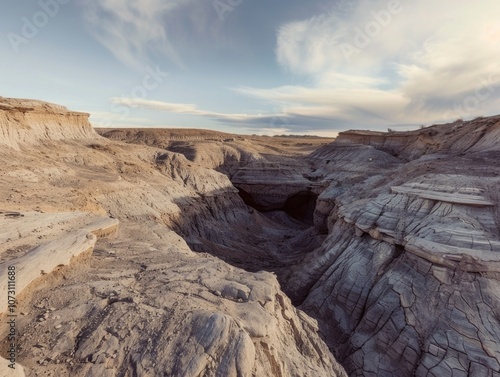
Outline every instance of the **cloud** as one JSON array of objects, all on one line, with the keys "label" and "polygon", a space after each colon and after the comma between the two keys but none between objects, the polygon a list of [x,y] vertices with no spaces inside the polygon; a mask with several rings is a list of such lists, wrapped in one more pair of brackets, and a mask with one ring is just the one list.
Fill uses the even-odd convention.
[{"label": "cloud", "polygon": [[171,103],[162,101],[150,100],[138,98],[132,98],[114,97],[109,100],[114,104],[122,105],[133,108],[138,108],[147,110],[160,111],[181,114],[205,117],[218,120],[238,123],[239,122],[249,121],[263,117],[264,116],[259,115],[235,114],[230,114],[201,110],[197,108],[195,104]]},{"label": "cloud", "polygon": [[276,52],[277,62],[289,72],[312,78],[312,86],[284,86],[270,89],[237,88],[240,93],[290,106],[310,106],[305,110],[309,115],[357,123],[358,127],[377,127],[384,123],[417,123],[449,120],[456,118],[498,113],[500,109],[500,65],[497,60],[500,55],[500,29],[497,22],[497,15],[500,11],[500,3],[487,0],[479,0],[473,4],[464,0],[421,1],[399,0],[392,2],[377,0],[373,1],[360,1],[346,14],[335,10],[305,20],[291,22],[281,26],[278,31]]},{"label": "cloud", "polygon": [[[496,19],[500,11],[500,3],[489,0],[478,0],[473,4],[467,0],[443,0],[436,2],[429,0],[365,0],[353,1],[341,0],[318,16],[279,25],[276,37],[276,62],[293,76],[304,78],[308,85],[286,85],[268,88],[239,87],[234,89],[238,94],[265,101],[270,108],[283,109],[267,114],[232,114],[199,109],[195,104],[183,104],[127,98],[113,98],[112,102],[133,107],[202,117],[228,124],[240,125],[252,129],[286,129],[294,132],[342,130],[348,128],[382,128],[396,124],[425,124],[498,113],[500,109],[500,28]],[[101,42],[129,65],[136,65],[156,47],[173,61],[180,61],[164,26],[166,21],[182,6],[195,1],[155,0],[122,1],[104,0],[94,5],[87,17],[98,30]]]},{"label": "cloud", "polygon": [[150,118],[140,117],[133,117],[128,114],[124,114],[119,112],[105,111],[90,111],[90,120],[93,126],[96,127],[110,128],[113,127],[123,128],[136,127],[151,127],[155,124]]},{"label": "cloud", "polygon": [[[219,48],[232,43],[231,47],[240,46],[234,41],[230,42],[231,38],[218,15],[214,1],[186,0],[80,0],[89,32],[122,63],[142,73],[145,66],[165,57],[176,66],[185,69],[189,67],[189,63],[200,57],[200,53],[209,48]],[[235,5],[224,9],[235,9]]]},{"label": "cloud", "polygon": [[[223,113],[200,109],[194,104],[175,103],[137,98],[114,97],[109,100],[114,104],[129,108],[165,112],[206,118],[230,125],[242,127],[247,131],[253,133],[265,134],[302,133],[312,134],[320,132],[326,135],[335,135],[335,130],[344,128],[350,124],[348,120],[335,123],[328,117],[318,116],[319,110],[306,107],[302,108],[297,107],[283,108],[282,111],[266,114],[245,114]],[[325,113],[330,109],[325,108]]]},{"label": "cloud", "polygon": [[126,65],[140,71],[147,65],[151,54],[163,54],[178,66],[182,66],[183,62],[175,50],[171,39],[167,32],[166,26],[169,18],[173,16],[175,11],[179,8],[190,4],[193,0],[86,0],[82,2],[84,9],[84,16],[94,37],[118,59]]},{"label": "cloud", "polygon": [[[296,117],[321,119],[325,126],[338,130],[361,125],[380,126],[395,122],[400,122],[399,109],[406,106],[409,101],[394,91],[383,90],[370,87],[360,88],[356,87],[352,88],[286,86],[272,89],[238,88],[238,92],[249,96],[277,103],[285,104],[286,112]],[[308,122],[303,126],[307,126]]]}]

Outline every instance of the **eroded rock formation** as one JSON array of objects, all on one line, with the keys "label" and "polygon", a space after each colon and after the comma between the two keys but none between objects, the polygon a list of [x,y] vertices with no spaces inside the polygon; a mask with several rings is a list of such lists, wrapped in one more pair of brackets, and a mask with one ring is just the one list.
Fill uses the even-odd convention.
[{"label": "eroded rock formation", "polygon": [[[290,233],[290,229],[263,216],[245,205],[227,176],[187,159],[185,155],[152,147],[127,144],[102,138],[93,131],[84,114],[76,114],[59,107],[36,101],[2,99],[1,126],[0,174],[2,264],[18,265],[23,281],[32,279],[20,293],[17,306],[17,373],[29,376],[47,375],[96,376],[166,375],[171,376],[345,376],[344,370],[336,361],[320,336],[317,321],[294,307],[281,289],[275,275],[264,271],[248,272],[207,253],[192,251],[198,243],[200,251],[210,251],[216,240],[242,245],[244,237],[224,229],[224,223],[238,224],[242,230],[249,224],[265,238],[265,231]],[[3,346],[7,346],[6,328],[2,327]],[[100,237],[114,230],[114,237]],[[212,218],[212,223],[202,223],[204,218]],[[210,231],[207,224],[219,224]],[[7,349],[3,348],[2,355],[7,357]],[[190,215],[194,222],[185,221]],[[249,238],[252,230],[245,229]]]},{"label": "eroded rock formation", "polygon": [[[276,210],[286,210],[285,203],[300,192],[319,194],[314,213],[314,227],[285,234],[283,242],[270,244],[261,260],[242,258],[240,250],[252,250],[254,256],[262,256],[249,246],[248,238],[238,245],[206,232],[202,225],[185,233],[212,240],[206,251],[226,247],[225,260],[251,270],[256,264],[276,272],[285,291],[299,307],[318,320],[323,337],[351,375],[404,376],[493,376],[499,373],[498,284],[498,257],[500,251],[499,212],[500,169],[495,162],[499,155],[498,135],[500,124],[497,117],[425,128],[407,133],[348,132],[340,135],[338,141],[320,149],[305,159],[269,158],[245,164],[231,178],[248,204],[274,218]],[[238,235],[244,234],[231,219],[219,218],[218,223],[224,223]]]},{"label": "eroded rock formation", "polygon": [[[322,331],[337,357],[352,376],[495,376],[499,374],[499,283],[497,270],[500,251],[499,210],[500,169],[495,161],[499,154],[500,145],[495,143],[500,125],[498,118],[486,118],[467,123],[432,127],[436,135],[454,130],[460,136],[447,138],[438,137],[434,143],[441,144],[440,148],[421,147],[420,140],[428,137],[429,128],[399,135],[350,132],[340,136],[339,141],[311,156],[330,185],[320,196],[316,214],[317,223],[327,223],[329,235],[321,247],[303,259],[296,269],[285,278],[285,288],[307,313],[320,320]],[[362,151],[362,158],[346,160],[345,149]]]},{"label": "eroded rock formation", "polygon": [[98,137],[88,120],[89,114],[67,110],[64,106],[57,105],[35,100],[13,99],[0,97],[0,146],[3,148],[7,147],[19,149],[21,145],[27,146],[28,145],[46,141],[63,140],[89,140]]},{"label": "eroded rock formation", "polygon": [[[346,376],[337,359],[351,376],[500,376],[500,286],[500,214],[498,209],[500,180],[500,118],[494,117],[429,127],[406,133],[347,132],[306,156],[304,151],[317,149],[321,142],[243,137],[209,132],[169,130],[99,130],[111,140],[97,136],[84,116],[42,102],[2,99],[0,169],[2,264],[33,258],[39,262],[28,275],[32,277],[19,300],[19,361],[28,377],[47,372],[57,375],[88,376],[163,375],[176,376]],[[46,252],[58,256],[48,262]]]}]

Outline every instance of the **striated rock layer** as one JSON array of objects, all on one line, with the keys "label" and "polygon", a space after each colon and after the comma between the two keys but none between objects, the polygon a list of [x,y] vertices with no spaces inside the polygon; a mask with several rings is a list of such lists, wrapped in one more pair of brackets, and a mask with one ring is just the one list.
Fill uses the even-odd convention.
[{"label": "striated rock layer", "polygon": [[[255,160],[243,162],[235,172],[227,173],[245,203],[264,214],[270,222],[264,221],[257,211],[250,210],[252,222],[242,222],[243,217],[234,215],[246,208],[234,202],[214,213],[213,204],[222,197],[216,195],[202,205],[196,200],[182,207],[182,221],[175,220],[174,225],[193,249],[215,255],[234,265],[254,272],[262,268],[275,272],[284,290],[296,305],[318,321],[323,338],[351,376],[498,376],[500,372],[499,280],[500,230],[499,196],[500,174],[499,117],[491,117],[430,127],[406,133],[345,132],[332,144],[324,146],[305,158],[262,154]],[[210,144],[203,146],[187,143],[183,148],[190,149],[190,161],[205,153]]]},{"label": "striated rock layer", "polygon": [[56,140],[75,140],[90,139],[98,137],[88,120],[89,114],[85,113],[70,111],[63,106],[57,105],[35,100],[13,99],[0,97],[0,146],[19,149],[21,145],[27,145],[45,141]]},{"label": "striated rock layer", "polygon": [[428,126],[415,131],[401,132],[392,131],[388,133],[369,131],[349,131],[340,133],[337,142],[341,143],[369,145],[405,160],[412,160],[427,154],[434,154],[442,152],[446,154],[455,153],[475,152],[491,150],[498,150],[498,144],[500,140],[500,116],[480,117],[468,122],[460,120],[449,124]]},{"label": "striated rock layer", "polygon": [[[88,124],[87,115],[71,113],[60,107],[36,101],[2,99],[0,143],[9,147],[0,149],[0,214],[2,245],[0,252],[1,263],[19,266],[20,290],[17,297],[17,373],[32,376],[48,375],[63,376],[347,376],[320,336],[317,321],[295,308],[281,289],[275,274],[255,268],[252,273],[231,265],[215,255],[230,259],[230,247],[241,245],[261,234],[259,241],[265,246],[268,236],[290,234],[290,229],[247,207],[226,175],[187,159],[185,155],[158,148],[128,144],[99,137]],[[2,357],[8,357],[7,328],[2,326]],[[265,260],[266,246],[259,254]],[[253,256],[240,253],[242,260]],[[251,250],[260,250],[256,242]],[[101,238],[114,231],[113,237]]]},{"label": "striated rock layer", "polygon": [[[331,348],[351,376],[500,376],[499,276],[500,246],[500,220],[499,205],[500,168],[496,161],[500,153],[500,145],[497,141],[500,120],[494,117],[456,124],[434,127],[438,135],[456,127],[457,137],[431,139],[427,129],[394,135],[351,132],[340,135],[339,141],[311,155],[319,174],[331,184],[319,196],[315,222],[328,226],[328,236],[320,248],[305,257],[285,278],[285,289],[304,311],[320,320],[320,327]],[[355,151],[357,158],[352,158],[347,151]]]}]

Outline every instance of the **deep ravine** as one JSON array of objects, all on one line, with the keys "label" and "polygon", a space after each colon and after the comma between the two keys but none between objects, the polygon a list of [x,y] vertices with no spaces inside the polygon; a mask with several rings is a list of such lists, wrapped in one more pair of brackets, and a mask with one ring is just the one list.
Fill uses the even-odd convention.
[{"label": "deep ravine", "polygon": [[[319,321],[322,337],[350,375],[418,376],[499,375],[500,350],[495,345],[500,338],[500,329],[497,325],[500,236],[498,232],[498,192],[500,169],[492,163],[496,146],[484,141],[498,134],[498,121],[492,118],[469,124],[453,124],[401,135],[361,136],[357,133],[347,134],[337,142],[297,160],[278,158],[243,166],[231,178],[244,202],[254,208],[246,211],[241,205],[229,204],[220,212],[233,214],[236,208],[242,208],[243,217],[191,217],[187,214],[185,224],[197,224],[196,239],[201,250],[218,254],[227,262],[252,271],[262,269],[275,272],[283,290],[300,309]],[[236,237],[212,237],[221,226]],[[479,139],[476,132],[467,140],[468,128],[484,128]],[[437,146],[440,134],[458,133]],[[270,217],[279,222],[281,226],[264,221]],[[297,218],[302,220],[303,227],[293,227]]]}]

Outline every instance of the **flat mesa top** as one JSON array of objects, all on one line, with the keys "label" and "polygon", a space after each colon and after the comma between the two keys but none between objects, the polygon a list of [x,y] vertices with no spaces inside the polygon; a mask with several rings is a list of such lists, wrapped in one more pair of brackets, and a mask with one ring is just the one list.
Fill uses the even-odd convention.
[{"label": "flat mesa top", "polygon": [[24,99],[12,98],[0,97],[0,110],[8,111],[31,112],[57,113],[64,113],[79,114],[89,116],[88,113],[69,110],[67,107],[60,105],[43,101],[31,99]]}]

